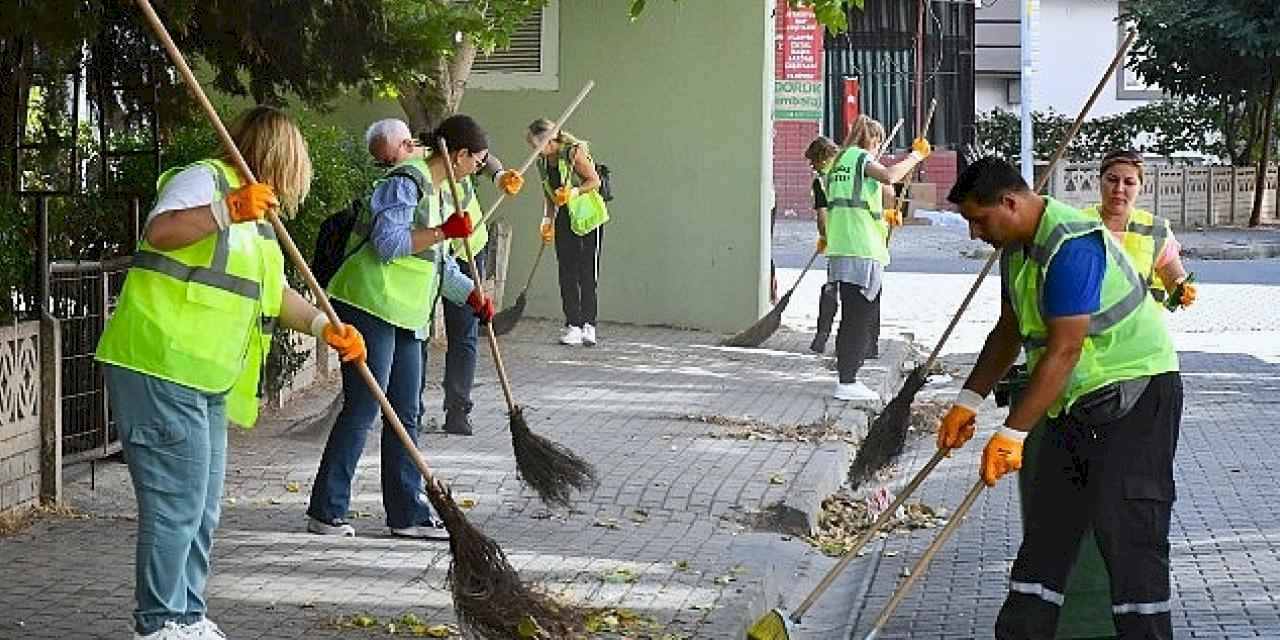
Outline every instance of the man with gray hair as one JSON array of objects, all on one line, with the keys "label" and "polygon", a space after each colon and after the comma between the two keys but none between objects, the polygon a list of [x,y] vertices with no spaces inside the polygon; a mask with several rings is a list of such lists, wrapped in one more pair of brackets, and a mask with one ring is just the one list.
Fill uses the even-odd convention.
[{"label": "man with gray hair", "polygon": [[412,134],[408,126],[404,121],[399,119],[390,118],[377,121],[371,124],[367,130],[365,136],[367,148],[379,166],[389,166],[393,165],[402,148],[409,152],[413,151],[415,146]]}]

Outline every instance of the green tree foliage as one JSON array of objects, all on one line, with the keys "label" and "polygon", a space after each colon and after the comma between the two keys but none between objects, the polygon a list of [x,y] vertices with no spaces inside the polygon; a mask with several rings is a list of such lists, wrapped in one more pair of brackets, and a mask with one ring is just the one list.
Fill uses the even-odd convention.
[{"label": "green tree foliage", "polygon": [[1135,23],[1139,34],[1134,50],[1139,60],[1132,67],[1149,83],[1157,84],[1173,95],[1215,101],[1219,106],[1222,133],[1234,161],[1258,162],[1256,194],[1250,225],[1259,224],[1266,167],[1271,151],[1271,135],[1276,109],[1276,96],[1280,88],[1280,2],[1251,0],[1219,0],[1212,2],[1197,0],[1144,0],[1129,3],[1123,18]]},{"label": "green tree foliage", "polygon": [[[1131,149],[1168,157],[1182,153],[1224,157],[1225,146],[1220,136],[1216,134],[1215,105],[1196,100],[1166,100],[1148,104],[1123,113],[1087,120],[1066,154],[1067,161],[1082,162],[1101,159],[1107,152],[1118,149]],[[982,155],[995,155],[1014,162],[1020,157],[1020,123],[1017,114],[993,108],[990,112],[979,114],[977,121],[978,152]],[[1035,137],[1033,151],[1036,157],[1044,159],[1052,156],[1061,140],[1073,122],[1073,117],[1051,111],[1032,113]]]}]

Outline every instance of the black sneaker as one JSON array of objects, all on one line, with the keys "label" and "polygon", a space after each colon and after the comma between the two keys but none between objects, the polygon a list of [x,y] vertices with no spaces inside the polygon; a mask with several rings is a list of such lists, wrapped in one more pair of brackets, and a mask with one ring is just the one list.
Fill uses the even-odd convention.
[{"label": "black sneaker", "polygon": [[825,351],[825,347],[829,337],[829,334],[823,333],[817,333],[815,336],[809,348],[813,352],[817,354],[823,354]]},{"label": "black sneaker", "polygon": [[469,436],[473,435],[473,430],[467,413],[460,411],[446,412],[446,417],[442,430],[446,433],[457,435]]}]

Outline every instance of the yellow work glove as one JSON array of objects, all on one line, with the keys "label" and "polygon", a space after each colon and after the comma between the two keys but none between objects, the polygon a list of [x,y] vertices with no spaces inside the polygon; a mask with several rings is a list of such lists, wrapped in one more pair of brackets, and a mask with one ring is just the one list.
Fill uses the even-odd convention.
[{"label": "yellow work glove", "polygon": [[917,160],[925,160],[931,153],[931,145],[925,138],[916,138],[913,142],[911,155],[917,158]]},{"label": "yellow work glove", "polygon": [[343,362],[364,362],[366,358],[366,348],[364,340],[361,334],[353,325],[343,324],[341,333],[321,313],[313,322],[313,332],[317,324],[323,323],[323,327],[319,333],[328,345],[336,350]]},{"label": "yellow work glove", "polygon": [[252,183],[234,190],[223,199],[210,204],[215,221],[219,227],[225,229],[231,224],[262,220],[269,208],[279,207],[279,202],[272,187],[263,183]]},{"label": "yellow work glove", "polygon": [[554,202],[556,206],[564,206],[571,200],[581,194],[577,187],[571,187],[563,186],[554,191]]},{"label": "yellow work glove", "polygon": [[983,482],[989,487],[994,487],[999,478],[1012,471],[1020,470],[1022,465],[1023,442],[1027,433],[1004,426],[991,437],[984,449],[981,460],[980,475]]},{"label": "yellow work glove", "polygon": [[497,176],[497,183],[500,189],[508,195],[516,195],[523,186],[524,182],[522,175],[513,170],[504,170]]},{"label": "yellow work glove", "polygon": [[541,223],[540,228],[540,235],[544,244],[548,244],[552,242],[554,238],[554,226],[550,218],[544,218]]},{"label": "yellow work glove", "polygon": [[962,388],[951,406],[939,423],[937,438],[938,449],[956,449],[961,447],[974,436],[976,425],[976,414],[984,398],[970,389]]},{"label": "yellow work glove", "polygon": [[816,249],[818,253],[825,253],[827,247],[827,243],[825,237],[820,236],[816,242]]},{"label": "yellow work glove", "polygon": [[896,209],[884,209],[883,216],[888,225],[892,227],[901,227],[903,223],[903,218],[900,212]]}]

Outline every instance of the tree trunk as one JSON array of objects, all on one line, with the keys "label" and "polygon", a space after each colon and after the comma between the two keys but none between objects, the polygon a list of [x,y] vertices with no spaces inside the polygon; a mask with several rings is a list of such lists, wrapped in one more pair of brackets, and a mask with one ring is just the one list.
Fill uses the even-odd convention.
[{"label": "tree trunk", "polygon": [[1269,89],[1264,107],[1264,115],[1261,134],[1261,149],[1255,181],[1255,191],[1249,223],[1250,228],[1261,225],[1261,212],[1266,190],[1266,178],[1270,157],[1271,135],[1274,119],[1274,114],[1277,91],[1280,87],[1280,75],[1273,70]]},{"label": "tree trunk", "polygon": [[404,112],[411,130],[416,134],[428,132],[444,119],[456,113],[463,97],[476,55],[476,48],[472,40],[466,39],[449,56],[436,59],[430,63],[430,74],[418,81],[398,87],[398,101]]}]

